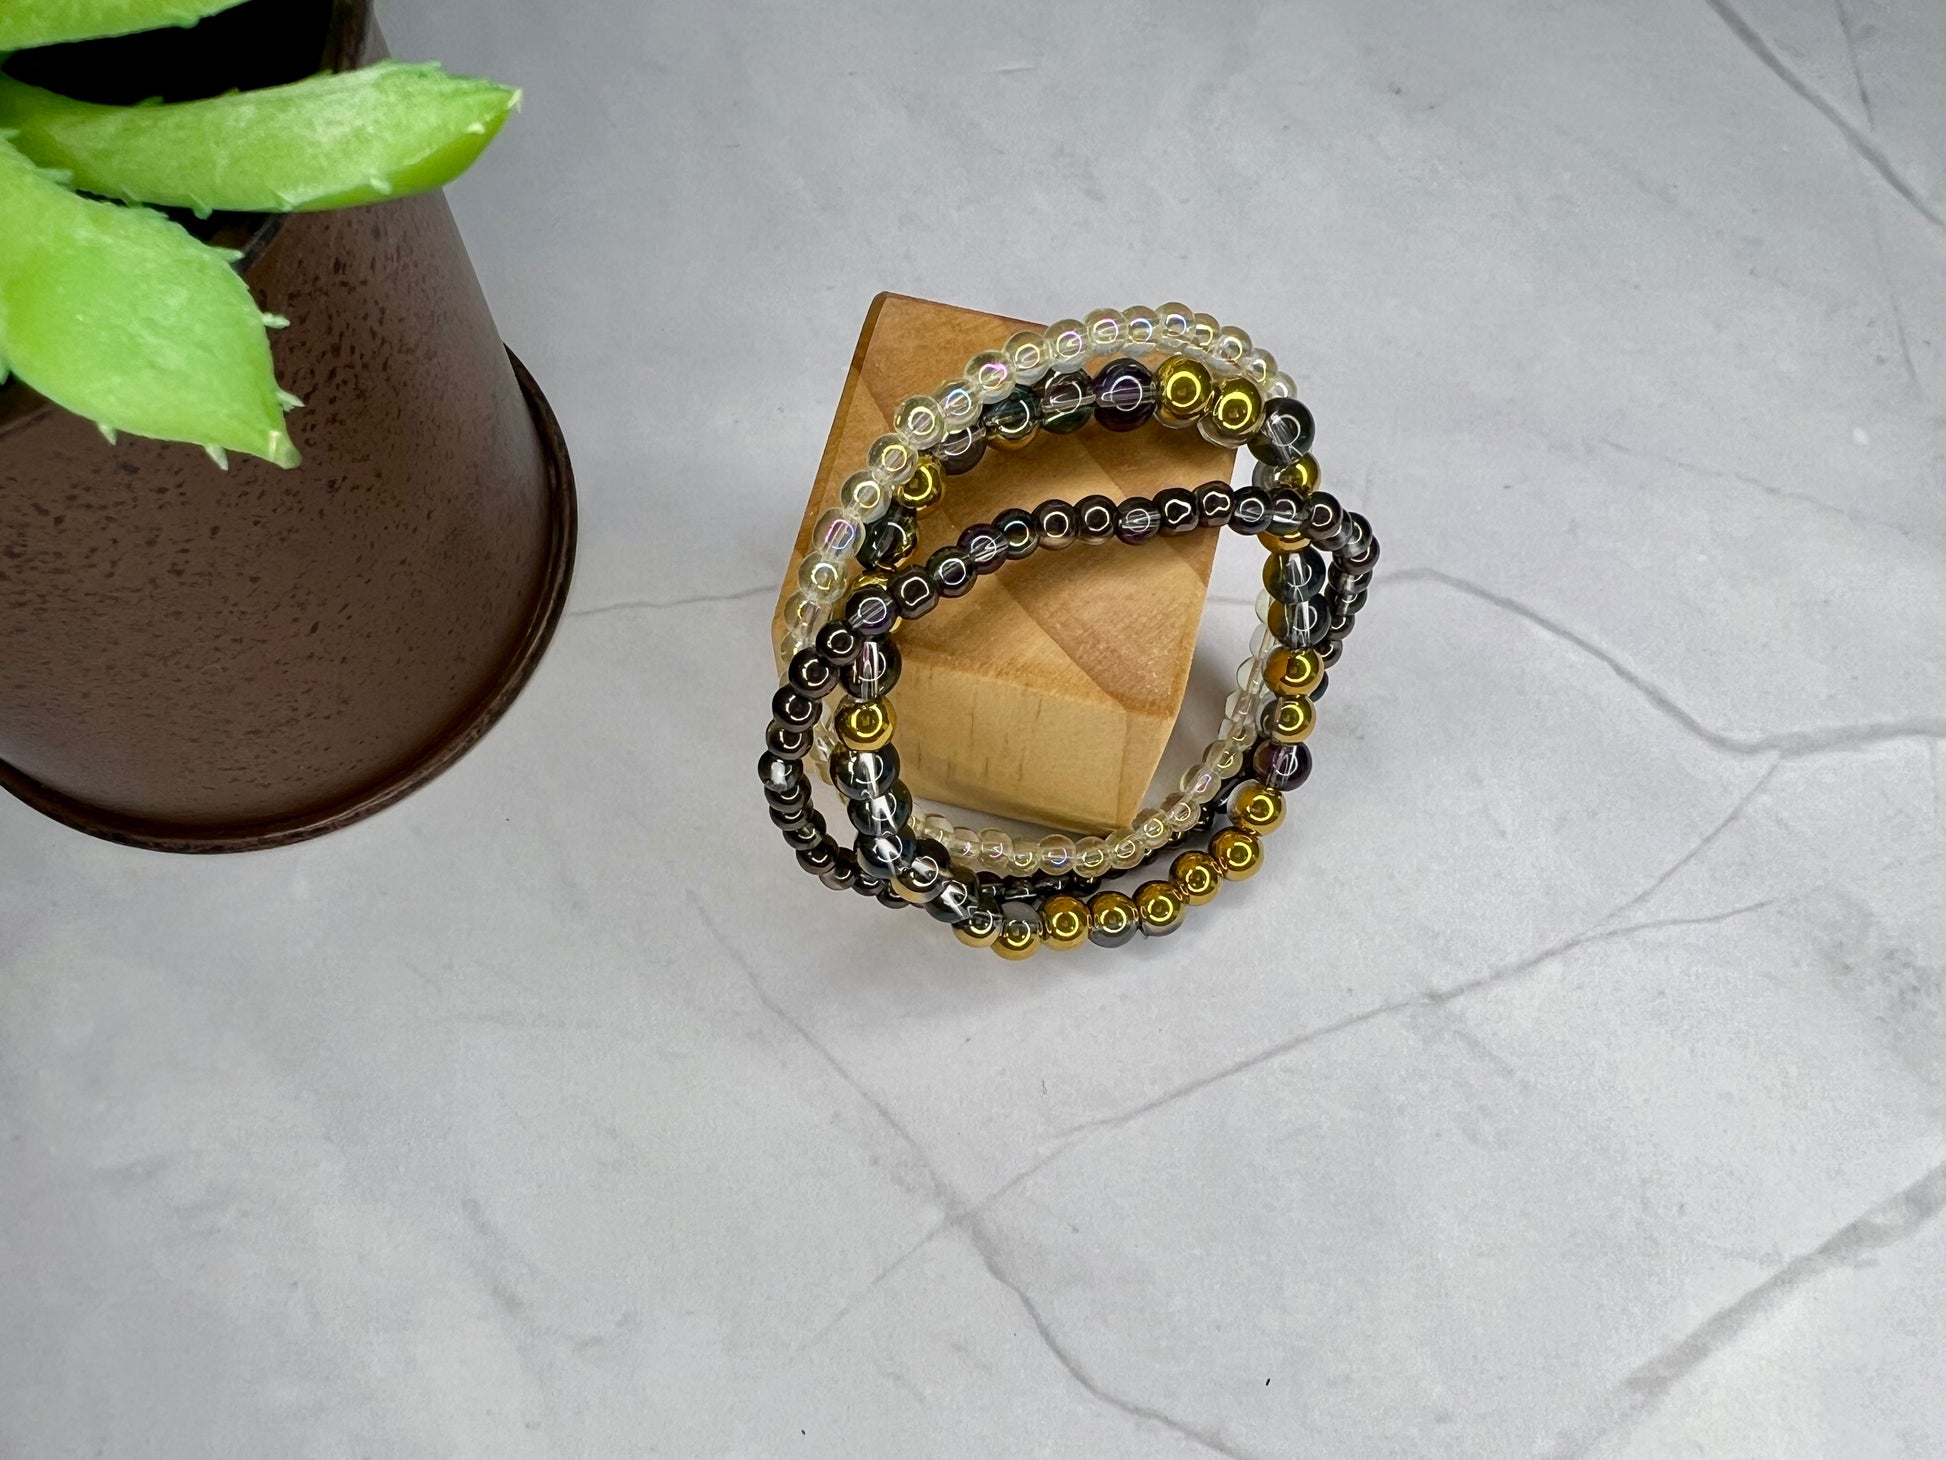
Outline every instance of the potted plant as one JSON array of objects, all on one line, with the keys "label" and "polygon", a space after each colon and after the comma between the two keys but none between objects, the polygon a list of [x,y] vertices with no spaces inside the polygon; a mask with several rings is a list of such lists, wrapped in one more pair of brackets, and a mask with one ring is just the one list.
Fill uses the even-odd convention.
[{"label": "potted plant", "polygon": [[451,763],[495,720],[525,681],[557,622],[571,567],[575,517],[568,459],[541,393],[501,345],[438,187],[478,156],[518,98],[509,88],[389,62],[363,0],[0,0],[0,171],[0,361],[14,376],[0,391],[0,786],[71,825],[117,840],[172,850],[231,850],[311,836],[385,806]]}]

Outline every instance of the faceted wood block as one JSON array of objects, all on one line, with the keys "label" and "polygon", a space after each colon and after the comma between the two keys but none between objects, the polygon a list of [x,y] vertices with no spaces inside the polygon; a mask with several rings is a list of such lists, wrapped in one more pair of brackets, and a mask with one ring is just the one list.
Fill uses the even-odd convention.
[{"label": "faceted wood block", "polygon": [[[1080,831],[1099,831],[1127,823],[1140,807],[1183,700],[1218,534],[1200,531],[1135,547],[1081,544],[1004,566],[960,598],[897,630],[905,664],[893,700],[903,777],[916,797]],[[1207,444],[1193,431],[1153,426],[1116,434],[1092,425],[1065,437],[1043,433],[1022,452],[988,451],[974,471],[948,479],[945,500],[922,520],[917,560],[1009,507],[1031,508],[1053,496],[1073,502],[1095,492],[1117,499],[1231,477],[1236,453]],[[880,294],[867,314],[778,600],[773,638],[817,517],[835,505],[844,479],[863,466],[870,443],[885,432],[900,401],[958,376],[972,353],[1000,347],[1024,322],[905,296]]]}]

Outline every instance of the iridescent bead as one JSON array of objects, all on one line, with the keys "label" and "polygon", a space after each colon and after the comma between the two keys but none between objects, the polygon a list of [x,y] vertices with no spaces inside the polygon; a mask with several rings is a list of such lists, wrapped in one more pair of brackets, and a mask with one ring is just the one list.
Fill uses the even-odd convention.
[{"label": "iridescent bead", "polygon": [[1195,316],[1186,305],[1176,302],[1169,302],[1160,306],[1157,312],[1157,341],[1164,349],[1175,349],[1189,346],[1193,341],[1193,324]]},{"label": "iridescent bead", "polygon": [[1240,374],[1262,389],[1277,371],[1276,361],[1269,352],[1253,348],[1244,354],[1239,363]]},{"label": "iridescent bead", "polygon": [[1137,813],[1131,824],[1131,830],[1142,843],[1145,851],[1155,850],[1169,841],[1170,829],[1167,821],[1160,808],[1146,807]]},{"label": "iridescent bead", "polygon": [[1240,446],[1249,441],[1263,419],[1265,406],[1258,388],[1242,376],[1225,379],[1218,386],[1207,411],[1198,422],[1199,433],[1213,444],[1224,446]]},{"label": "iridescent bead", "polygon": [[1209,766],[1200,762],[1185,770],[1179,783],[1182,792],[1200,807],[1213,799],[1220,787],[1222,781]]},{"label": "iridescent bead", "polygon": [[1226,879],[1237,881],[1249,879],[1261,866],[1263,859],[1261,842],[1253,833],[1231,826],[1216,834],[1210,842],[1210,855],[1218,862]]},{"label": "iridescent bead", "polygon": [[782,612],[782,618],[786,628],[815,631],[822,619],[822,605],[815,603],[800,592],[796,592],[786,599]]},{"label": "iridescent bead", "polygon": [[1131,351],[1140,350],[1151,346],[1155,343],[1158,324],[1158,313],[1153,307],[1139,305],[1130,307],[1122,311],[1124,336]]},{"label": "iridescent bead", "polygon": [[1012,388],[1013,384],[1011,369],[1003,353],[999,351],[989,350],[973,355],[964,372],[965,380],[978,396],[982,407],[1003,398]]},{"label": "iridescent bead", "polygon": [[1243,752],[1231,741],[1214,742],[1206,749],[1204,762],[1221,781],[1226,781],[1243,768]]},{"label": "iridescent bead", "polygon": [[979,833],[978,863],[982,870],[1004,875],[1010,864],[1013,851],[1012,837],[1007,833],[998,829],[988,828]]},{"label": "iridescent bead", "polygon": [[1136,935],[1140,922],[1140,913],[1132,899],[1117,891],[1106,890],[1096,894],[1089,902],[1090,941],[1099,946],[1112,948],[1125,945]]},{"label": "iridescent bead", "polygon": [[976,948],[991,948],[1000,936],[1003,918],[997,909],[987,905],[976,905],[964,920],[954,925],[952,934],[964,945]]},{"label": "iridescent bead", "polygon": [[1171,840],[1193,827],[1201,812],[1201,806],[1187,793],[1179,791],[1166,795],[1160,807],[1162,816],[1170,834],[1165,840]]},{"label": "iridescent bead", "polygon": [[1083,371],[1049,375],[1036,389],[1041,425],[1047,431],[1054,434],[1066,434],[1078,430],[1092,419],[1096,408],[1095,384]]},{"label": "iridescent bead", "polygon": [[1123,316],[1120,311],[1111,309],[1098,309],[1086,315],[1083,325],[1090,353],[1098,358],[1114,354],[1121,350],[1125,341]]},{"label": "iridescent bead", "polygon": [[1054,876],[1062,876],[1074,868],[1075,860],[1075,842],[1064,835],[1050,834],[1041,839],[1039,850],[1039,867],[1041,871]]},{"label": "iridescent bead", "polygon": [[1004,917],[999,937],[992,946],[994,951],[1002,957],[1011,961],[1022,960],[1032,956],[1038,949],[1042,941],[1042,931],[1039,919],[1013,913]]},{"label": "iridescent bead", "polygon": [[1090,929],[1090,919],[1087,905],[1072,895],[1058,894],[1048,898],[1042,906],[1041,915],[1045,941],[1048,947],[1064,952],[1077,947],[1087,940]]},{"label": "iridescent bead", "polygon": [[893,499],[892,492],[868,471],[860,471],[847,478],[839,492],[839,507],[865,524],[873,523],[884,514]]},{"label": "iridescent bead", "polygon": [[857,517],[838,509],[821,514],[814,526],[810,546],[812,551],[832,559],[847,559],[855,556],[863,536],[863,525]]},{"label": "iridescent bead", "polygon": [[979,841],[977,833],[957,825],[949,827],[947,833],[938,838],[956,864],[971,868],[978,868]]},{"label": "iridescent bead", "polygon": [[917,819],[916,827],[921,840],[930,839],[944,844],[947,837],[951,835],[953,828],[949,819],[937,813],[927,813]]},{"label": "iridescent bead", "polygon": [[1116,870],[1127,870],[1139,864],[1147,851],[1139,837],[1131,832],[1124,832],[1109,840],[1109,865]]},{"label": "iridescent bead", "polygon": [[837,714],[833,726],[844,745],[855,750],[879,750],[891,742],[895,726],[895,717],[889,702],[874,700],[848,703]]},{"label": "iridescent bead", "polygon": [[1019,385],[1032,387],[1048,373],[1050,366],[1044,335],[1040,331],[1024,330],[1013,335],[1007,342],[1003,352],[1008,362],[1014,382]]},{"label": "iridescent bead", "polygon": [[809,603],[819,606],[827,606],[836,600],[846,587],[846,575],[840,564],[828,557],[814,553],[801,561],[797,577],[799,591]]},{"label": "iridescent bead", "polygon": [[1115,431],[1130,431],[1146,423],[1155,412],[1157,400],[1156,379],[1147,367],[1134,360],[1118,359],[1111,362],[1095,377],[1096,419],[1103,427]]},{"label": "iridescent bead", "polygon": [[1229,815],[1233,824],[1256,835],[1262,835],[1277,829],[1283,821],[1286,809],[1284,799],[1280,792],[1257,781],[1246,781],[1237,787],[1230,800]]},{"label": "iridescent bead", "polygon": [[906,399],[896,410],[893,420],[894,429],[914,450],[923,451],[936,444],[945,433],[946,424],[938,402],[930,396],[915,395]]},{"label": "iridescent bead", "polygon": [[1185,901],[1192,905],[1203,905],[1214,899],[1221,887],[1222,875],[1220,865],[1215,858],[1203,851],[1189,850],[1178,855],[1171,864],[1170,876]]},{"label": "iridescent bead", "polygon": [[936,508],[944,493],[946,477],[945,470],[935,456],[921,455],[913,474],[897,488],[898,503],[917,516],[923,517]]},{"label": "iridescent bead", "polygon": [[1175,355],[1165,361],[1156,372],[1157,394],[1157,420],[1166,427],[1179,428],[1190,426],[1208,409],[1215,392],[1215,384],[1210,372],[1202,363],[1187,355]]},{"label": "iridescent bead", "polygon": [[1045,337],[1052,369],[1060,374],[1082,369],[1090,355],[1085,329],[1078,320],[1064,319],[1048,327]]},{"label": "iridescent bead", "polygon": [[1021,838],[1015,840],[1005,871],[1008,876],[1029,877],[1039,871],[1039,843],[1033,838]]},{"label": "iridescent bead", "polygon": [[1209,351],[1213,359],[1220,365],[1229,367],[1247,375],[1242,368],[1244,358],[1251,352],[1251,341],[1247,333],[1236,326],[1222,326],[1216,333]]},{"label": "iridescent bead", "polygon": [[1263,385],[1262,392],[1265,399],[1295,397],[1295,383],[1288,374],[1280,371],[1272,375]]},{"label": "iridescent bead", "polygon": [[1221,327],[1220,322],[1209,314],[1200,312],[1192,316],[1189,342],[1191,347],[1207,355],[1211,351],[1217,334]]},{"label": "iridescent bead", "polygon": [[868,453],[868,469],[877,480],[889,488],[898,486],[908,479],[916,468],[917,452],[896,434],[887,434],[874,441]]},{"label": "iridescent bead", "polygon": [[1172,880],[1158,879],[1141,884],[1134,896],[1140,919],[1141,932],[1146,936],[1159,937],[1172,933],[1183,923],[1187,904]]},{"label": "iridescent bead", "polygon": [[1108,846],[1104,839],[1096,836],[1089,836],[1078,839],[1075,844],[1074,871],[1085,878],[1097,879],[1110,871]]}]

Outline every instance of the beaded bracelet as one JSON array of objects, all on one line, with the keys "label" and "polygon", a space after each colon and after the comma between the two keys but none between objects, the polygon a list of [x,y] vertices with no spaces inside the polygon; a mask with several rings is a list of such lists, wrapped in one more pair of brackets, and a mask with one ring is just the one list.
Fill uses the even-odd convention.
[{"label": "beaded bracelet", "polygon": [[[1282,794],[1308,777],[1314,706],[1363,600],[1379,547],[1365,520],[1319,489],[1311,417],[1271,358],[1239,331],[1173,304],[1154,310],[1105,311],[1012,337],[1004,352],[984,352],[930,397],[910,397],[813,532],[778,649],[784,671],[760,768],[772,817],[807,870],[894,907],[922,903],[966,943],[1025,958],[1039,945],[1122,944],[1139,931],[1162,936],[1180,925],[1186,907],[1210,900],[1223,881],[1250,876],[1261,862],[1260,834],[1282,821]],[[975,833],[930,815],[912,829],[912,799],[898,779],[888,695],[900,672],[893,630],[1009,562],[1078,542],[1142,544],[1163,535],[1222,525],[1258,534],[1269,551],[1258,608],[1265,625],[1241,667],[1220,734],[1170,797],[1106,839],[1052,836],[1021,849],[998,832]],[[1104,496],[1003,513],[916,566],[901,566],[917,544],[917,519],[939,503],[948,477],[975,467],[989,445],[1018,450],[1041,432],[1074,431],[1092,420],[1110,430],[1194,425],[1214,444],[1249,447],[1259,461],[1248,488],[1217,482],[1114,502]],[[1156,858],[1212,825],[1219,814],[1231,823],[1130,897],[1099,890],[1086,903],[1074,894]],[[808,756],[844,794],[858,838],[854,851],[830,838],[800,765]],[[1153,373],[1135,357],[1153,351],[1170,356]],[[1115,356],[1091,379],[1081,367],[1102,356]],[[826,725],[833,690],[847,694]],[[829,613],[850,588],[839,618]]]}]

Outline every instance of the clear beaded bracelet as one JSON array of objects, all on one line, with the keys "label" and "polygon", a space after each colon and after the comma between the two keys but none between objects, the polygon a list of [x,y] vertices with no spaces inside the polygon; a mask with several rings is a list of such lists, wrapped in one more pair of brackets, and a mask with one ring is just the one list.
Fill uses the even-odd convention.
[{"label": "clear beaded bracelet", "polygon": [[[866,468],[845,481],[839,506],[816,522],[778,649],[785,673],[760,769],[773,818],[808,869],[894,905],[921,901],[968,940],[1023,957],[1043,938],[1064,947],[1085,937],[1118,942],[1069,891],[1135,867],[1211,825],[1222,801],[1232,824],[1211,843],[1236,861],[1231,877],[1256,868],[1255,832],[1282,818],[1281,794],[1308,776],[1313,703],[1363,600],[1378,548],[1367,523],[1318,489],[1311,417],[1273,361],[1240,331],[1172,304],[1157,310],[1104,311],[1012,337],[1005,349],[974,356],[963,378],[900,404],[893,431],[872,444]],[[1058,834],[1018,845],[1000,832],[974,832],[935,815],[916,823],[890,752],[890,692],[900,662],[889,632],[1008,561],[1077,541],[1144,543],[1159,535],[1222,525],[1258,534],[1269,551],[1258,615],[1264,620],[1216,738],[1171,795],[1110,836],[1073,840]],[[1248,445],[1259,462],[1248,488],[1217,482],[1114,503],[1105,496],[1008,512],[934,553],[923,567],[900,567],[917,543],[916,519],[939,501],[947,478],[974,467],[990,442],[1016,450],[1039,433],[1075,430],[1089,421],[1126,431],[1154,419],[1230,447]],[[846,794],[860,837],[854,854],[828,838],[799,767],[807,756]],[[1139,888],[1126,934],[1170,931],[1191,896],[1181,876]],[[1224,874],[1223,859],[1192,851],[1179,856],[1199,888]],[[1000,902],[1030,903],[1033,916],[1004,936]],[[848,699],[827,724],[825,697],[842,682]],[[1120,893],[1096,893],[1118,922]],[[1168,355],[1153,373],[1137,356]],[[1107,362],[1092,379],[1082,367],[1099,357]],[[1328,578],[1319,551],[1334,556]],[[1241,786],[1246,765],[1258,779]]]}]

